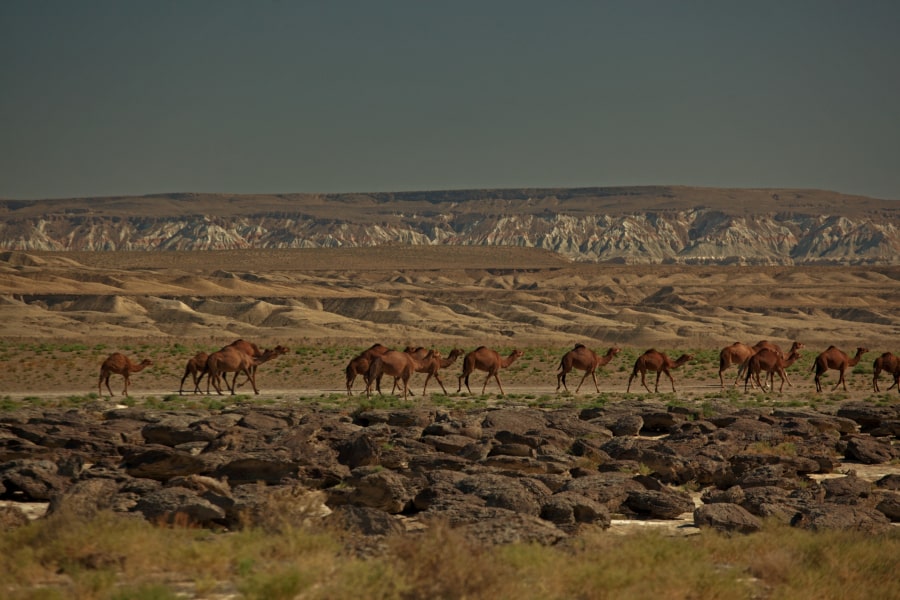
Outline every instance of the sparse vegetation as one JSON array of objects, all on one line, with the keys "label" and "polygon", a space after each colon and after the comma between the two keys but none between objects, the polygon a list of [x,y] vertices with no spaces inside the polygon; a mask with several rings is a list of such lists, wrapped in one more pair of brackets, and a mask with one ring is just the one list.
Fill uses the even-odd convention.
[{"label": "sparse vegetation", "polygon": [[[897,596],[896,557],[900,551],[900,532],[874,537],[856,532],[810,532],[770,523],[758,534],[728,537],[708,530],[686,538],[643,529],[622,536],[600,531],[580,535],[578,544],[561,548],[518,544],[489,548],[473,545],[457,531],[436,521],[424,532],[388,537],[383,550],[365,559],[344,551],[345,533],[314,525],[280,524],[222,533],[181,527],[157,527],[143,521],[102,513],[89,521],[60,514],[0,534],[0,571],[4,572],[3,593],[9,599],[72,597],[89,599],[202,597],[232,595],[244,598],[340,598],[363,594],[367,598],[655,598],[885,598]],[[268,514],[283,514],[276,505]]]}]

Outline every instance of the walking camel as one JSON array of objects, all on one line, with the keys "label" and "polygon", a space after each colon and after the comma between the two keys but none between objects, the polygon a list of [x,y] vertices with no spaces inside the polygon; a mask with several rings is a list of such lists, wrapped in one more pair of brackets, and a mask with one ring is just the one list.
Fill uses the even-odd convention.
[{"label": "walking camel", "polygon": [[[209,355],[204,371],[208,373],[207,388],[208,394],[210,380],[218,394],[223,395],[219,383],[221,374],[227,389],[234,395],[236,387],[235,382],[239,373],[244,373],[251,384],[255,394],[260,394],[256,384],[255,371],[251,368],[282,354],[277,349],[270,349],[263,351],[262,356],[253,357],[232,346],[227,346]],[[229,388],[227,377],[228,372],[236,373]]]},{"label": "walking camel", "polygon": [[405,401],[409,395],[408,384],[410,376],[425,363],[434,357],[441,358],[438,350],[429,350],[424,359],[420,360],[408,352],[390,350],[372,360],[368,372],[368,381],[366,389],[367,396],[371,395],[371,388],[374,381],[377,392],[381,395],[381,380],[383,375],[392,376],[403,384],[403,396]]},{"label": "walking camel", "polygon": [[482,391],[482,396],[485,392],[486,384],[490,378],[494,377],[500,389],[500,394],[505,395],[498,374],[500,369],[509,367],[512,363],[524,354],[523,350],[515,349],[504,359],[495,351],[482,345],[464,356],[463,370],[459,378],[458,394],[461,390],[463,379],[470,395],[471,391],[469,384],[469,377],[473,371],[478,370],[487,372]]},{"label": "walking camel", "polygon": [[595,352],[582,344],[576,344],[573,349],[568,351],[561,360],[557,375],[558,383],[556,390],[558,392],[561,386],[568,392],[566,381],[566,375],[574,368],[586,371],[576,389],[576,395],[589,374],[592,378],[596,389],[599,394],[599,387],[595,373],[597,368],[605,366],[621,351],[619,347],[610,347],[604,356],[600,356]]},{"label": "walking camel", "polygon": [[[786,355],[777,344],[763,339],[753,346],[754,352],[757,352],[762,349],[770,349],[783,358],[789,356],[793,351],[805,348],[803,343],[796,341],[793,342]],[[793,385],[785,371],[786,381],[789,387],[793,387]]]},{"label": "walking camel", "polygon": [[202,393],[199,386],[204,370],[205,365],[209,355],[206,352],[200,351],[187,361],[185,371],[180,383],[179,395],[183,395],[183,386],[185,381],[190,374],[194,384],[194,394]]},{"label": "walking camel", "polygon": [[[450,367],[463,352],[461,349],[453,348],[447,357],[442,357],[439,352],[435,353],[431,358],[422,358],[420,365],[415,371],[419,373],[426,373],[427,375],[422,392],[423,396],[427,393],[427,384],[433,376],[441,387],[444,394],[448,394],[439,374],[439,369]],[[414,395],[410,389],[409,395]],[[393,387],[397,386],[397,379]],[[392,393],[394,392],[394,388],[392,388]]]},{"label": "walking camel", "polygon": [[368,372],[371,361],[374,357],[379,356],[390,350],[389,348],[379,343],[375,343],[367,349],[349,361],[345,369],[346,379],[346,387],[348,396],[352,396],[352,387],[357,375],[362,375],[368,389]]},{"label": "walking camel", "polygon": [[898,384],[898,379],[900,379],[900,357],[894,355],[890,352],[885,352],[873,361],[873,386],[875,392],[880,392],[878,381],[882,371],[894,376],[894,383],[887,389],[889,390]]},{"label": "walking camel", "polygon": [[725,387],[723,372],[731,366],[735,365],[739,367],[739,372],[734,382],[732,387],[736,386],[739,379],[740,379],[741,365],[754,354],[754,349],[744,343],[736,342],[720,350],[719,358],[719,376],[722,389],[726,388]]},{"label": "walking camel", "polygon": [[[257,344],[242,339],[238,339],[228,345],[237,349],[254,358],[261,358],[265,351],[260,349]],[[276,356],[288,353],[289,349],[279,344],[273,348],[276,354],[259,363],[265,362]],[[239,386],[244,384],[250,379],[248,378],[239,383],[236,383],[237,375],[236,373],[232,385],[232,389],[235,385]],[[258,364],[254,364],[250,369],[254,376],[254,381]]]},{"label": "walking camel", "polygon": [[[750,348],[751,354],[739,365],[738,376],[735,383],[740,379],[745,377],[750,356],[763,349],[767,349],[772,351],[784,359],[788,355],[795,350],[799,350],[805,347],[803,343],[796,341],[793,342],[790,349],[786,355],[778,344],[765,340],[761,340]],[[794,387],[785,371],[786,381],[789,387]],[[751,386],[756,385],[751,379]]]},{"label": "walking camel", "polygon": [[674,393],[675,389],[674,379],[670,371],[694,359],[694,355],[684,354],[674,361],[665,354],[654,349],[650,349],[636,359],[632,374],[629,377],[626,393],[630,392],[630,386],[634,378],[640,373],[641,379],[641,383],[649,393],[651,391],[646,384],[645,377],[646,371],[656,371],[656,381],[654,393],[658,392],[658,387],[661,374],[664,373],[669,377],[672,387]]},{"label": "walking camel", "polygon": [[[794,363],[801,356],[798,348],[792,348],[791,352],[786,359],[778,352],[769,348],[762,348],[748,359],[745,378],[745,393],[751,384],[751,379],[755,379],[756,385],[770,392],[774,387],[774,376],[777,371],[782,381],[778,392],[783,391],[784,384],[787,379],[785,369]],[[765,372],[768,388],[761,383],[759,376],[760,372]]]},{"label": "walking camel", "polygon": [[114,395],[110,388],[109,383],[110,376],[114,374],[124,376],[124,385],[123,396],[127,396],[131,373],[139,372],[154,363],[149,359],[144,359],[138,364],[133,363],[128,357],[120,353],[116,352],[109,355],[101,365],[98,383],[98,395],[102,397],[102,386],[104,382],[111,397]]},{"label": "walking camel", "polygon": [[822,386],[820,380],[821,375],[829,369],[838,370],[840,374],[839,378],[832,391],[835,391],[839,385],[843,385],[844,391],[847,391],[845,376],[845,372],[847,368],[856,366],[868,349],[863,347],[858,347],[854,358],[850,359],[847,354],[836,347],[832,345],[817,356],[812,366],[811,371],[815,371],[815,376],[816,392],[822,392]]}]

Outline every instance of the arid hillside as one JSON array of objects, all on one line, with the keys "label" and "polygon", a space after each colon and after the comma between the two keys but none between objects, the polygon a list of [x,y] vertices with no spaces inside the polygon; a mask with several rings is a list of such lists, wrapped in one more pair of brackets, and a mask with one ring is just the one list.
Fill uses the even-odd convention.
[{"label": "arid hillside", "polygon": [[362,194],[292,195],[164,194],[139,197],[87,198],[32,201],[0,200],[0,250],[198,250],[359,247],[390,245],[508,246],[542,248],[577,261],[633,264],[810,265],[900,265],[900,201],[868,198],[815,190],[726,189],[673,187],[471,190]]},{"label": "arid hillside", "polygon": [[576,342],[641,346],[716,347],[738,340],[753,343],[759,339],[802,340],[810,347],[830,345],[892,349],[900,334],[900,267],[774,267],[643,265],[630,266],[575,262],[552,251],[515,247],[388,246],[369,248],[140,252],[0,252],[0,313],[4,337],[63,339],[139,338],[228,340],[235,337],[363,344],[378,341],[424,345],[428,343],[562,345]]}]

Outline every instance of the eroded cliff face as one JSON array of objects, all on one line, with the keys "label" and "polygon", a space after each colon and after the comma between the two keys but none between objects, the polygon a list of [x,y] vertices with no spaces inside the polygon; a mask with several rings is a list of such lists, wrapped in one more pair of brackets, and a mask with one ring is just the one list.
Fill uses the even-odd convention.
[{"label": "eroded cliff face", "polygon": [[241,196],[177,194],[142,197],[0,202],[0,250],[186,250],[371,246],[391,244],[418,245],[512,245],[552,250],[576,260],[650,264],[657,263],[779,265],[822,264],[900,264],[900,202],[847,196],[830,192],[778,190],[715,190],[699,188],[594,188],[583,190],[486,190],[384,194]]}]

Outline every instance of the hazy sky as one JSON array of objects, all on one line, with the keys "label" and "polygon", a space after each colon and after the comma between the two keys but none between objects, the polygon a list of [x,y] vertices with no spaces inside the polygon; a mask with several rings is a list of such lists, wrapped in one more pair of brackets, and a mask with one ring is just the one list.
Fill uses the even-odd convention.
[{"label": "hazy sky", "polygon": [[668,184],[740,187],[802,187],[900,199],[900,1],[726,1],[403,1],[1,0],[0,5],[0,197],[21,199],[179,192],[349,192],[508,187],[557,187]]}]

